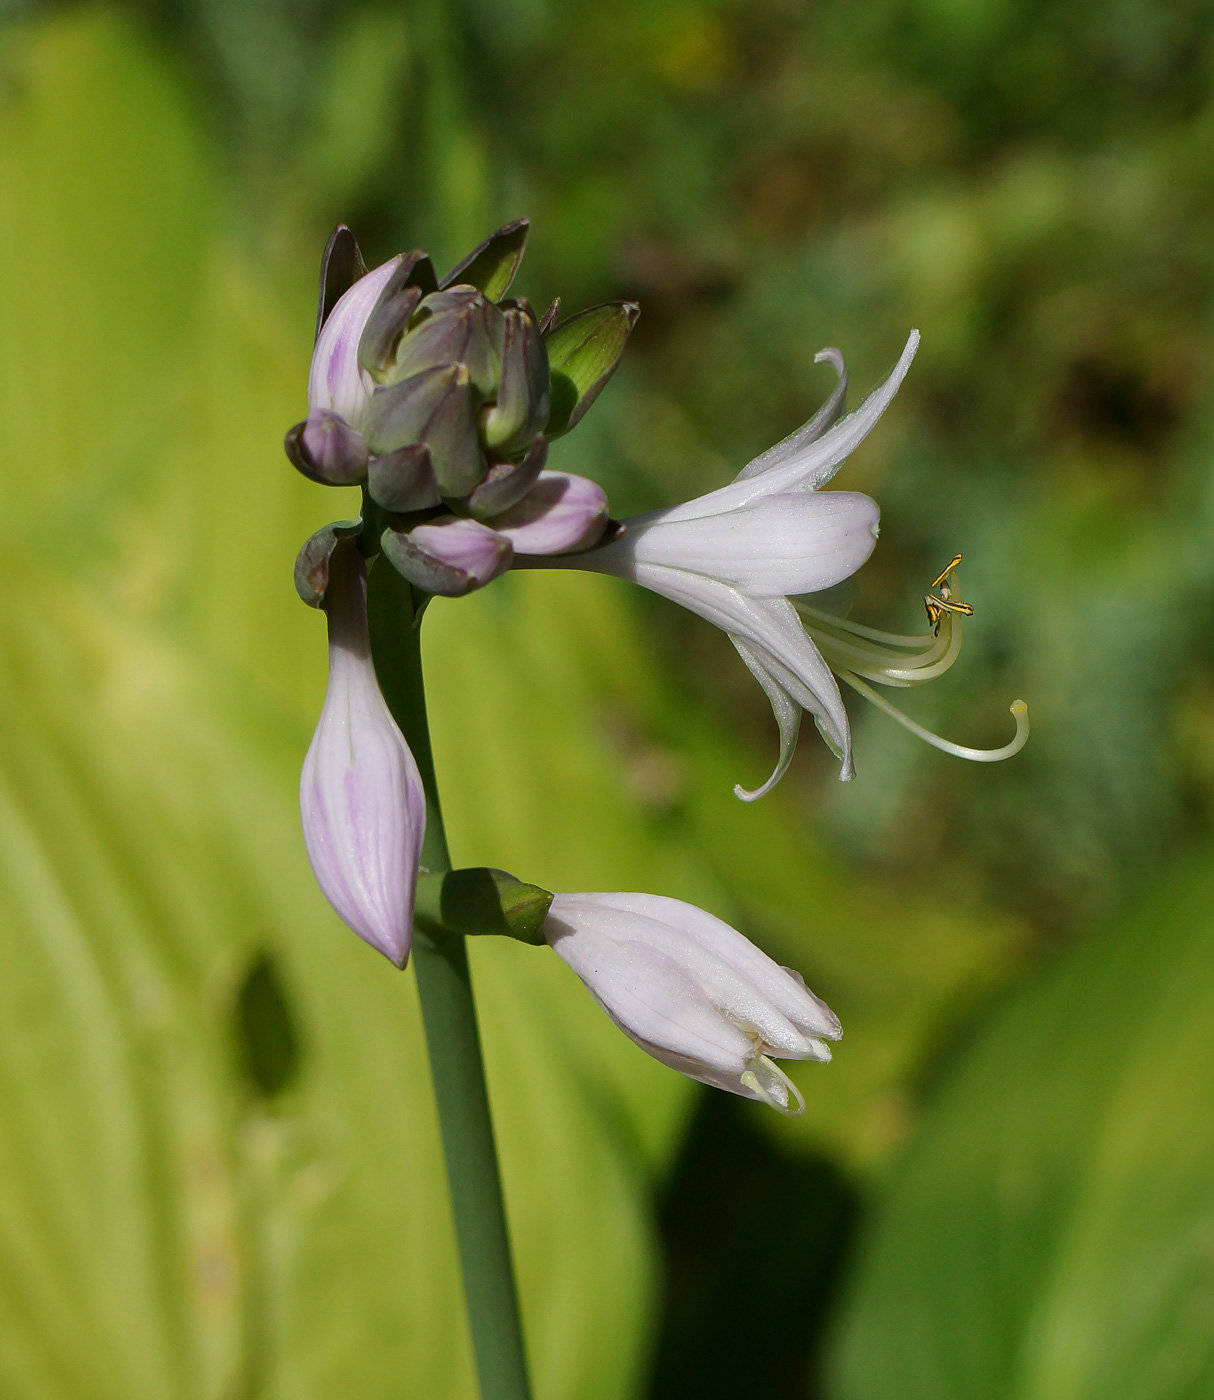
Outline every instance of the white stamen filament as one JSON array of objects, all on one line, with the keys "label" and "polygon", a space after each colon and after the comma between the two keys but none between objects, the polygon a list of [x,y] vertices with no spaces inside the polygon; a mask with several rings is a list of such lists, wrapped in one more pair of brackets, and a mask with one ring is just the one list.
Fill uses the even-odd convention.
[{"label": "white stamen filament", "polygon": [[[1013,740],[998,749],[978,749],[952,743],[917,723],[868,685],[866,680],[893,687],[911,687],[935,679],[951,667],[961,652],[961,616],[946,610],[940,620],[939,632],[911,636],[884,632],[823,612],[797,599],[795,604],[809,633],[833,672],[903,727],[938,750],[975,762],[996,762],[1010,757],[1022,750],[1029,736],[1028,706],[1019,699],[1009,706],[1017,724]],[[952,592],[953,601],[962,601],[958,588]],[[911,658],[901,653],[917,650],[919,654]]]},{"label": "white stamen filament", "polygon": [[888,715],[910,732],[936,748],[957,757],[977,762],[998,762],[1015,755],[1023,748],[1029,736],[1028,707],[1023,700],[1015,700],[1009,708],[1016,721],[1016,733],[1009,743],[997,749],[977,749],[956,744],[939,736],[920,725],[875,691],[856,675],[846,670],[839,670],[836,674]]}]

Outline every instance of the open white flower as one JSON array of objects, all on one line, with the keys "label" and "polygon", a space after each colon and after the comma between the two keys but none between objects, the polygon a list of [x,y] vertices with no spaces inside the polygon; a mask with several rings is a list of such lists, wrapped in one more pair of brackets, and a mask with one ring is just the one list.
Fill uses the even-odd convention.
[{"label": "open white flower", "polygon": [[681,900],[639,893],[555,894],[543,931],[550,946],[574,971],[617,1026],[652,1056],[691,1078],[767,1104],[785,1113],[803,1112],[804,1102],[796,1087],[774,1062],[775,1058],[830,1061],[828,1041],[841,1038],[841,1027],[833,1012],[807,989],[799,974],[780,966],[722,920]]},{"label": "open white flower", "polygon": [[[828,401],[804,427],[751,462],[731,484],[686,503],[624,520],[622,531],[608,543],[579,555],[547,561],[516,556],[515,565],[568,567],[601,572],[634,581],[687,607],[725,631],[769,698],[781,733],[779,758],[770,778],[755,791],[735,787],[737,796],[750,802],[768,792],[787,770],[795,749],[803,710],[809,712],[840,763],[843,781],[854,776],[848,718],[835,678],[837,674],[918,735],[958,756],[988,760],[1010,756],[1027,738],[1027,711],[1016,701],[1017,734],[1012,743],[999,750],[968,750],[930,734],[873,693],[863,678],[904,686],[930,679],[952,664],[960,647],[959,602],[939,599],[934,632],[916,638],[898,637],[857,626],[814,607],[812,597],[844,581],[866,561],[875,544],[880,512],[875,502],[860,493],[820,491],[877,422],[899,387],[918,348],[919,334],[913,331],[891,375],[852,413],[842,418],[848,376],[841,353],[831,347],[815,357],[834,366],[839,380]],[[946,585],[955,561],[937,583]]]}]

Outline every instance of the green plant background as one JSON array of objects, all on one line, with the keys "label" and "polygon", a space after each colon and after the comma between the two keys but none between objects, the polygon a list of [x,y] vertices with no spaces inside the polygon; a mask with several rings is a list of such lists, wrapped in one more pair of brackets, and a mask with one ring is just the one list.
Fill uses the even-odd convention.
[{"label": "green plant background", "polygon": [[[840,344],[862,393],[919,325],[925,345],[905,390],[839,482],[881,499],[883,541],[861,578],[856,616],[908,629],[924,584],[957,548],[976,613],[959,667],[907,708],[966,743],[1002,743],[1016,694],[1030,701],[1036,733],[1023,757],[995,769],[957,765],[872,714],[855,713],[858,780],[845,789],[811,737],[784,785],[753,807],[731,797],[774,757],[770,717],[725,639],[604,578],[524,573],[431,612],[426,641],[439,772],[457,861],[500,865],[555,889],[653,889],[712,907],[804,974],[841,1015],[848,1035],[830,1068],[805,1067],[803,1120],[730,1106],[738,1155],[687,1162],[708,1098],[619,1037],[555,958],[519,946],[477,946],[474,963],[538,1400],[676,1399],[717,1347],[744,1358],[745,1393],[801,1400],[1194,1400],[1214,1389],[1214,891],[1206,868],[1214,794],[1213,519],[1208,428],[1213,125],[1207,5],[834,1],[617,0],[584,10],[535,0],[359,5],[184,0],[179,4],[0,8],[0,1025],[0,1394],[11,1398],[472,1397],[471,1370],[413,985],[343,930],[312,885],[297,834],[295,781],[324,684],[323,622],[295,600],[289,566],[301,539],[351,506],[291,473],[279,441],[303,409],[317,249],[342,217],[376,259],[421,240],[448,261],[508,216],[534,219],[521,288],[538,303],[633,295],[645,311],[623,371],[558,457],[607,485],[617,515],[702,492],[806,417],[829,383],[813,352]],[[693,1222],[732,1326],[673,1335],[679,1281],[669,1206],[716,1169],[714,1205]],[[777,1264],[781,1241],[824,1206],[808,1167],[836,1179],[854,1205],[842,1244]],[[742,1263],[718,1248],[756,1198],[764,1221]],[[766,1369],[777,1316],[791,1360],[775,1381]],[[783,1190],[759,1166],[791,1163]]]}]

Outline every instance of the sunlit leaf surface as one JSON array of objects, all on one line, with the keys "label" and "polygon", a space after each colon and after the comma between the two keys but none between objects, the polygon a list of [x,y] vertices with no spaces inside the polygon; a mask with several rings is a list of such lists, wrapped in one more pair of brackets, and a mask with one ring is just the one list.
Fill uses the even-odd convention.
[{"label": "sunlit leaf surface", "polygon": [[1105,935],[1092,938],[1011,1003],[965,1057],[926,1123],[874,1226],[841,1338],[837,1394],[844,1400],[1082,1400],[1190,1400],[1214,1388],[1214,1335],[1209,1320],[1214,1288],[1214,1025],[1209,1014],[1209,972],[1214,956],[1214,875],[1208,855]]}]

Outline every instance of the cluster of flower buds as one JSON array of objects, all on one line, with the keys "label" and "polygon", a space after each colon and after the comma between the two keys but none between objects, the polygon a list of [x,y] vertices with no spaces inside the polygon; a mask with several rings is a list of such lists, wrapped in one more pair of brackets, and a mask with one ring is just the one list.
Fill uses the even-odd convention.
[{"label": "cluster of flower buds", "polygon": [[[286,434],[286,455],[305,476],[324,485],[361,485],[365,498],[360,546],[366,556],[381,555],[417,589],[428,594],[460,596],[484,585],[510,567],[515,555],[553,556],[584,550],[601,542],[610,528],[606,495],[592,480],[545,469],[550,441],[574,428],[614,372],[640,310],[633,302],[608,303],[559,321],[559,299],[539,318],[525,299],[506,297],[523,254],[529,224],[521,219],[499,229],[440,281],[426,253],[402,254],[368,273],[352,233],[342,225],[334,232],[323,259],[316,345],[309,380],[309,415]],[[302,556],[304,601],[319,603]],[[323,541],[313,540],[304,550],[313,560]]]}]

